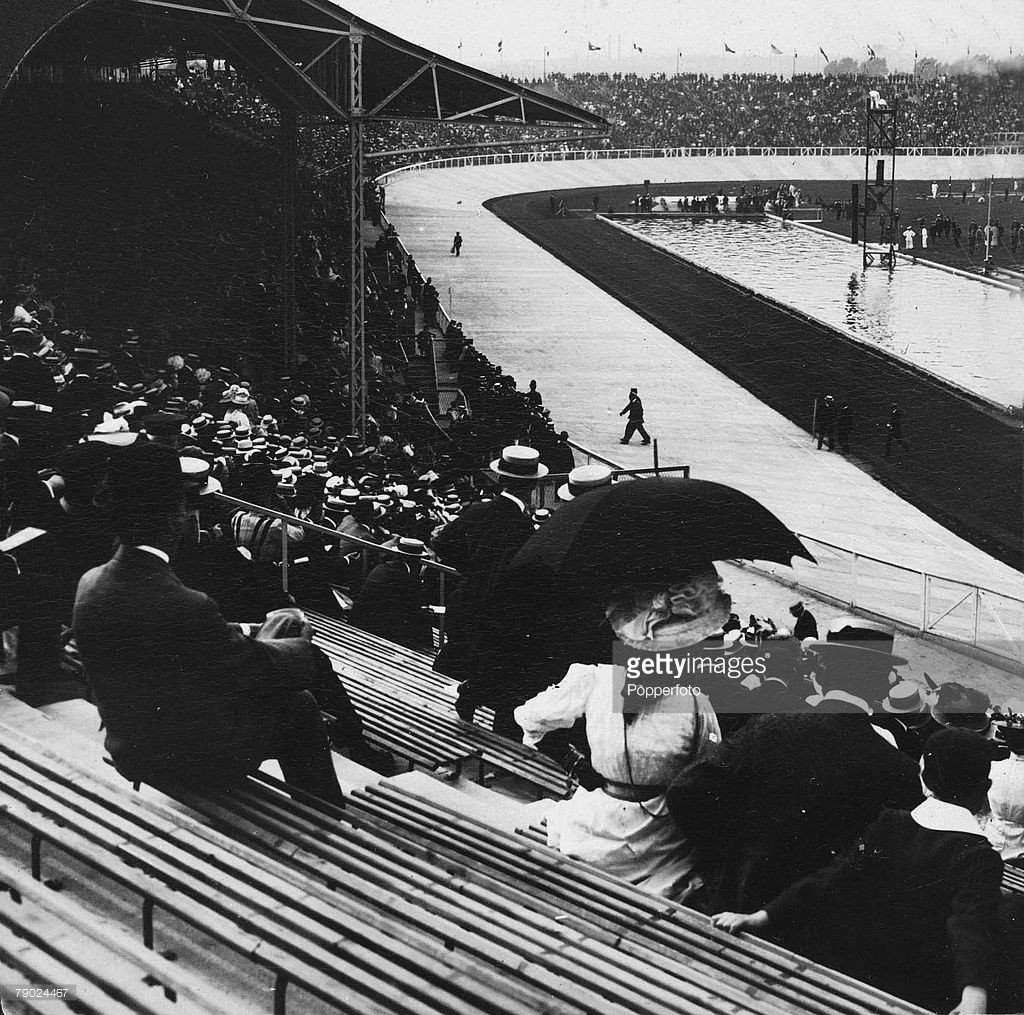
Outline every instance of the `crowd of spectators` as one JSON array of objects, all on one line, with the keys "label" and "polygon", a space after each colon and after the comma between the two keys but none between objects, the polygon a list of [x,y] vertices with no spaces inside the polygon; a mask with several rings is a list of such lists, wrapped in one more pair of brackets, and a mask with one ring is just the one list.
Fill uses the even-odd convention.
[{"label": "crowd of spectators", "polygon": [[[368,411],[365,435],[351,433],[342,207],[311,173],[300,178],[300,228],[293,261],[298,338],[287,369],[279,360],[278,329],[266,327],[280,283],[268,246],[281,221],[238,157],[227,159],[236,190],[216,178],[199,199],[181,179],[199,168],[214,178],[216,137],[195,129],[196,93],[184,93],[183,119],[170,119],[196,160],[152,172],[190,214],[149,224],[153,242],[189,252],[189,229],[235,229],[219,241],[240,289],[170,270],[181,261],[169,256],[156,276],[141,254],[133,276],[116,239],[136,172],[105,177],[110,194],[94,220],[76,180],[93,178],[77,160],[51,185],[41,161],[16,150],[27,220],[7,242],[0,285],[6,353],[0,367],[0,574],[3,630],[16,629],[17,692],[31,702],[46,699],[59,672],[102,705],[114,760],[124,774],[148,773],[161,716],[126,707],[125,657],[155,697],[183,716],[171,690],[183,672],[263,692],[301,655],[306,691],[274,685],[274,704],[251,718],[263,739],[234,755],[224,702],[190,726],[188,748],[208,764],[280,758],[290,779],[331,800],[340,799],[321,731],[318,706],[334,714],[340,740],[363,762],[388,772],[388,760],[369,748],[340,684],[309,650],[310,630],[293,605],[336,614],[412,648],[434,651],[430,604],[439,602],[433,556],[462,575],[449,607],[450,638],[435,666],[463,681],[457,712],[469,721],[480,704],[496,707],[495,728],[574,761],[581,789],[547,818],[551,845],[706,910],[726,929],[777,930],[787,943],[922,1003],[982,1012],[1000,979],[999,875],[998,858],[971,821],[988,796],[994,709],[983,695],[955,683],[920,688],[903,679],[890,630],[851,617],[835,621],[821,639],[804,604],[793,604],[793,631],[754,616],[743,626],[711,565],[688,562],[668,588],[621,588],[591,617],[565,610],[497,611],[505,568],[551,516],[532,501],[537,482],[561,472],[560,502],[601,496],[613,476],[599,465],[574,468],[566,433],[556,433],[536,381],[525,391],[474,347],[457,322],[444,323],[434,280],[424,277],[380,216],[387,196],[369,188],[368,212],[383,228],[368,255]],[[614,633],[625,639],[671,622],[725,665],[686,714],[658,709],[627,715],[613,707],[608,656]],[[70,99],[42,135],[87,132],[96,165],[122,117],[141,132],[146,109],[135,95],[97,89]],[[818,896],[834,904],[853,867],[855,891],[896,905],[912,897],[914,924],[902,938],[872,938],[863,919],[857,949],[836,929],[855,908],[813,909]],[[993,769],[991,840],[1008,861],[1024,854],[1019,772]],[[436,353],[458,378],[459,397],[443,413],[432,380]],[[236,311],[166,326],[166,307],[215,306],[223,299]],[[249,100],[224,94],[208,112],[236,116]],[[257,638],[227,628],[220,613],[243,623],[268,618]],[[874,845],[867,869],[856,858],[860,838]],[[68,235],[97,243],[71,257]],[[914,958],[894,965],[886,949],[900,945]],[[137,302],[152,288],[164,303],[142,309]],[[184,745],[160,741],[177,765]],[[770,669],[735,664],[767,656]],[[88,301],[103,271],[110,281]],[[281,581],[287,541],[288,589]]]},{"label": "crowd of spectators", "polygon": [[[504,147],[501,142],[532,142],[529,147],[541,150],[567,150],[573,147],[633,148],[638,147],[843,146],[863,144],[865,96],[872,89],[900,102],[900,143],[909,146],[978,145],[994,133],[1024,129],[1024,74],[1008,72],[990,75],[949,75],[926,80],[901,73],[885,81],[868,76],[804,74],[789,78],[763,74],[703,75],[551,74],[548,83],[560,97],[609,119],[612,135],[598,142],[549,142],[552,127],[505,124],[429,124],[397,121],[369,122],[366,128],[367,154],[418,148],[439,149],[371,159],[371,171],[378,174],[408,163],[444,157],[522,150],[523,145]],[[203,118],[240,126],[257,138],[275,142],[279,135],[279,117],[273,106],[232,69],[210,74],[195,69],[183,77],[170,74],[142,79],[145,89]],[[300,155],[315,169],[343,174],[348,144],[346,126],[325,121],[300,128]],[[468,146],[487,142],[481,150]]]},{"label": "crowd of spectators", "polygon": [[986,76],[962,76],[923,81],[904,75],[893,76],[886,82],[868,77],[803,75],[788,78],[759,74],[735,74],[718,77],[702,74],[636,76],[632,74],[583,74],[550,76],[565,98],[607,118],[612,125],[612,148],[698,146],[843,146],[864,144],[865,98],[872,88],[900,104],[900,144],[912,146],[978,145],[992,132],[1021,130],[1024,105],[1024,75],[1014,73]]}]

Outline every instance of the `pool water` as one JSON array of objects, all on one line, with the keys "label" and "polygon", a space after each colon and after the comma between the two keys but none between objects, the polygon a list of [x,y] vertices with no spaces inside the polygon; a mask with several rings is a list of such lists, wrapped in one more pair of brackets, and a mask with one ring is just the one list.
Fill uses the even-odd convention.
[{"label": "pool water", "polygon": [[761,223],[731,220],[644,220],[625,221],[631,230],[697,264],[912,363],[1001,406],[1022,406],[1024,389],[1024,296],[1000,288],[933,268],[901,261],[893,273],[879,267],[863,268],[861,248],[798,227],[783,230],[776,221]]}]

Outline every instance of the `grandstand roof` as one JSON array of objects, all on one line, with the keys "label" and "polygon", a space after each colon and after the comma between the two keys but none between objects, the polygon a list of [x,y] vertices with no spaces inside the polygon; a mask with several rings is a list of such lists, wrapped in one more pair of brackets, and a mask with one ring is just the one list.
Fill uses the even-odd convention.
[{"label": "grandstand roof", "polygon": [[257,73],[275,102],[294,106],[304,113],[348,118],[350,108],[348,64],[352,38],[363,38],[363,112],[368,117],[475,122],[547,123],[604,131],[608,125],[603,118],[571,104],[461,64],[406,41],[360,19],[327,0],[86,0],[0,0],[0,88],[5,88],[18,67],[31,55],[31,62],[123,67],[186,48],[189,53],[224,59]]}]

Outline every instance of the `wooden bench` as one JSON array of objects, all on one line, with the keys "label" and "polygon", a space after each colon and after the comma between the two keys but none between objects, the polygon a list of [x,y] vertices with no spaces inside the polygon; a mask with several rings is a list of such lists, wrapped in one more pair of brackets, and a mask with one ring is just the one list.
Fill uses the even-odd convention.
[{"label": "wooden bench", "polygon": [[[26,741],[8,727],[0,727],[0,806],[4,820],[23,828],[32,839],[32,873],[38,879],[55,855],[67,855],[137,895],[141,906],[144,945],[153,947],[153,910],[165,911],[248,960],[271,971],[276,979],[274,1012],[284,1012],[287,987],[293,983],[340,1011],[388,1015],[401,1011],[420,1015],[488,1011],[524,1015],[544,1009],[544,993],[505,980],[410,928],[405,921],[383,919],[366,892],[362,903],[310,882],[285,865],[286,851],[273,856],[258,854],[181,813],[154,804],[128,789],[63,763],[58,754]],[[219,808],[236,804],[243,816],[254,798],[268,812],[285,797],[286,787],[267,780],[223,795]],[[295,814],[316,809],[293,801],[289,806]]]},{"label": "wooden bench", "polygon": [[275,975],[275,1011],[284,1011],[287,986],[292,983],[345,1012],[558,1013],[689,1015],[858,1015],[919,1010],[757,939],[733,939],[711,929],[707,919],[509,833],[503,833],[388,784],[349,796],[344,810],[334,809],[261,775],[220,793],[174,792],[196,816],[132,793],[113,771],[87,771],[10,727],[0,726],[0,804],[4,818],[32,835],[34,876],[61,854],[71,855],[137,894],[142,911],[144,945],[153,946],[153,909],[166,910]]},{"label": "wooden bench", "polygon": [[[598,1011],[626,1010],[704,1012],[817,1013],[915,1012],[920,1010],[758,939],[733,939],[711,929],[706,918],[647,894],[542,847],[536,847],[386,784],[351,796],[337,823],[311,812],[298,818],[283,799],[271,815],[255,800],[242,812],[212,811],[208,803],[194,802],[212,820],[223,821],[257,848],[279,851],[286,842],[289,861],[310,876],[347,889],[354,874],[377,882],[377,904],[427,931],[431,928],[483,959],[506,954],[517,970],[563,1000],[584,1003]],[[430,920],[407,905],[411,899],[430,911]]]},{"label": "wooden bench", "polygon": [[[0,961],[19,975],[23,983],[37,986],[46,984],[73,986],[76,1000],[87,1011],[144,1015],[207,1015],[227,1009],[230,1000],[204,984],[201,990],[172,961],[128,938],[122,928],[116,927],[17,869],[10,860],[0,857]],[[34,1010],[52,1013],[57,1006],[52,999],[38,1002]]]},{"label": "wooden bench", "polygon": [[771,943],[747,936],[736,939],[713,930],[705,917],[678,905],[646,893],[542,846],[496,832],[473,820],[407,794],[400,788],[386,783],[351,796],[345,820],[360,819],[360,809],[372,820],[383,822],[423,848],[456,864],[466,873],[498,879],[507,898],[531,899],[533,906],[549,906],[567,926],[586,927],[615,943],[616,948],[662,972],[669,961],[682,962],[689,971],[700,970],[726,994],[730,1004],[752,1004],[761,1012],[773,1004],[788,1010],[833,1015],[845,1012],[901,1012],[919,1009],[841,974],[815,965]]},{"label": "wooden bench", "polygon": [[317,613],[306,613],[316,632],[314,641],[328,654],[366,725],[368,736],[401,756],[435,768],[445,763],[458,770],[468,758],[480,760],[480,782],[487,782],[487,767],[514,775],[558,799],[569,795],[573,783],[564,771],[547,756],[475,723],[464,723],[455,713],[456,682],[432,669],[432,658]]}]

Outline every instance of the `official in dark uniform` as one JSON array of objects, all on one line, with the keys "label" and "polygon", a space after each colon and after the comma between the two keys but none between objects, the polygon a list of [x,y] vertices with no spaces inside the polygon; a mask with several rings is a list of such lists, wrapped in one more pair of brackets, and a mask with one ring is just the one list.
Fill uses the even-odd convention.
[{"label": "official in dark uniform", "polygon": [[634,387],[630,389],[627,406],[620,411],[620,416],[628,415],[627,425],[623,436],[620,440],[620,444],[628,444],[633,434],[638,431],[642,439],[642,445],[648,445],[652,442],[650,436],[644,427],[644,414],[643,405],[638,393],[638,389]]}]

